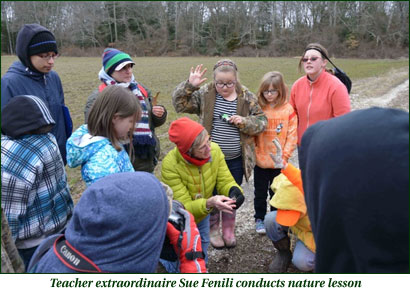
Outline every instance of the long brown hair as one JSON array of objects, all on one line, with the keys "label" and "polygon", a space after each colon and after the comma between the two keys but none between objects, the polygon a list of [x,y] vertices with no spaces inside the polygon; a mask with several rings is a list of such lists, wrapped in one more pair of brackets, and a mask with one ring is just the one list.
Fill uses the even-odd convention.
[{"label": "long brown hair", "polygon": [[[91,136],[102,136],[108,138],[114,148],[118,151],[122,150],[121,144],[115,133],[113,122],[114,115],[124,118],[134,115],[133,124],[135,127],[135,123],[140,120],[142,112],[140,104],[137,99],[128,88],[115,85],[109,85],[101,92],[100,92],[90,111],[88,121],[88,129]],[[132,146],[132,138],[133,130],[130,130],[128,139],[130,144],[129,153],[130,158],[132,158],[133,149]]]},{"label": "long brown hair", "polygon": [[276,106],[280,106],[287,102],[287,96],[288,90],[286,84],[285,86],[283,75],[279,72],[273,71],[265,74],[262,79],[257,93],[258,99],[259,104],[262,108],[269,104],[265,98],[263,92],[268,90],[271,84],[278,92],[277,102]]}]

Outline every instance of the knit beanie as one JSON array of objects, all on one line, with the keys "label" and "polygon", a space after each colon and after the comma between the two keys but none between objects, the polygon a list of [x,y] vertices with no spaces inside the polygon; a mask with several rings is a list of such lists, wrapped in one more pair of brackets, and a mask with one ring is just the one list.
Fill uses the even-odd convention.
[{"label": "knit beanie", "polygon": [[104,71],[110,76],[115,70],[117,71],[121,70],[125,65],[130,64],[135,64],[129,55],[119,50],[112,48],[106,48],[103,53],[102,57],[103,61],[102,60]]},{"label": "knit beanie", "polygon": [[54,36],[51,32],[47,31],[42,31],[44,32],[40,32],[33,36],[28,46],[28,55],[30,56],[42,53],[53,52],[57,53],[58,55],[57,44]]},{"label": "knit beanie", "polygon": [[19,96],[16,96],[11,99],[1,111],[1,125],[2,133],[12,138],[15,138],[48,125],[55,125],[55,122],[50,113],[49,109],[41,99],[35,96],[29,95],[23,95]]},{"label": "knit beanie", "polygon": [[169,133],[169,138],[171,142],[175,143],[177,147],[181,154],[185,154],[191,147],[196,138],[204,129],[202,125],[192,120],[187,117],[183,117],[176,120],[171,123],[168,133]]}]

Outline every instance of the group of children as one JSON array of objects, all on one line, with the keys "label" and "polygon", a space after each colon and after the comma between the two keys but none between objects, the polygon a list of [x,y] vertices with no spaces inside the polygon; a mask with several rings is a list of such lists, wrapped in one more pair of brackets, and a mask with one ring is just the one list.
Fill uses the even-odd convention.
[{"label": "group of children", "polygon": [[[86,106],[86,122],[68,137],[66,145],[67,157],[61,154],[55,136],[50,132],[56,124],[52,114],[42,99],[30,94],[12,97],[4,107],[2,98],[2,208],[7,217],[11,232],[19,253],[27,267],[36,249],[50,235],[63,233],[69,223],[69,234],[74,232],[74,224],[69,222],[74,212],[64,166],[65,159],[70,167],[81,166],[82,177],[88,187],[96,188],[92,184],[113,174],[141,171],[152,172],[159,152],[159,142],[155,136],[153,124],[159,126],[166,121],[166,111],[164,107],[153,104],[144,87],[135,82],[132,72],[133,62],[129,55],[110,47],[103,52],[103,66],[98,76],[103,83]],[[202,86],[206,69],[202,69],[202,65],[192,68],[188,79],[177,86],[172,95],[172,102],[177,112],[194,113],[198,115],[200,124],[206,129],[212,141],[218,144],[224,155],[227,166],[235,181],[240,187],[243,177],[248,181],[253,171],[255,191],[254,204],[256,233],[268,235],[278,252],[269,268],[270,272],[285,272],[292,258],[287,229],[291,228],[298,238],[293,259],[295,265],[306,271],[314,270],[315,263],[315,246],[304,200],[300,172],[288,163],[306,128],[317,121],[341,115],[350,111],[347,92],[342,83],[325,71],[326,62],[321,53],[325,49],[318,44],[309,44],[301,59],[306,75],[297,81],[292,89],[292,104],[288,102],[288,91],[282,74],[276,71],[268,72],[263,76],[256,96],[240,83],[236,64],[231,59],[222,59],[215,64],[213,71],[213,81]],[[230,248],[236,246],[235,229],[235,209],[229,213],[213,208],[209,220],[210,243],[216,248]],[[326,105],[316,100],[314,95],[324,95],[325,89],[331,89]],[[308,100],[301,104],[297,91],[306,92],[310,89]],[[268,193],[273,198],[270,202],[272,211],[265,219]],[[195,162],[199,166],[207,163],[210,159],[203,160],[196,158]],[[58,53],[46,46],[45,53]],[[208,141],[203,147],[206,152],[211,146]],[[46,55],[40,59],[49,60],[55,57]],[[113,198],[110,204],[105,203],[105,209],[110,205],[116,205]],[[158,242],[163,242],[165,236],[158,236]],[[195,197],[202,198],[201,189]],[[162,202],[164,212],[169,207]],[[160,223],[164,233],[166,224]],[[43,52],[31,52],[33,56]],[[338,99],[335,107],[332,99]],[[216,188],[212,194],[218,195]]]}]

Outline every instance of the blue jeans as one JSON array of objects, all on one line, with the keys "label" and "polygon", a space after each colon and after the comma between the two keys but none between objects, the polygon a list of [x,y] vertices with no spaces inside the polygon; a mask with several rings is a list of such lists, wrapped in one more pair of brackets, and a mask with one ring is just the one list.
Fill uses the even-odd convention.
[{"label": "blue jeans", "polygon": [[[210,226],[209,221],[210,217],[208,214],[201,222],[197,224],[197,228],[198,228],[201,238],[201,244],[203,253],[204,251],[205,257],[205,263],[207,264],[208,260],[208,257],[207,250],[209,246],[210,242]],[[180,264],[178,260],[174,262],[162,259],[160,259],[161,264],[163,265],[168,273],[178,273],[180,272],[179,268]]]},{"label": "blue jeans", "polygon": [[230,160],[226,160],[227,166],[235,180],[238,185],[241,185],[243,180],[244,173],[242,160],[242,156],[240,156],[238,157]]},{"label": "blue jeans", "polygon": [[[313,271],[315,264],[315,253],[314,253],[306,247],[302,241],[298,239],[293,253],[292,263],[301,271]],[[266,235],[274,242],[276,242],[282,239],[287,236],[288,232],[288,227],[282,226],[276,222],[276,216],[277,212],[275,211],[266,214],[264,222],[266,231]]]}]

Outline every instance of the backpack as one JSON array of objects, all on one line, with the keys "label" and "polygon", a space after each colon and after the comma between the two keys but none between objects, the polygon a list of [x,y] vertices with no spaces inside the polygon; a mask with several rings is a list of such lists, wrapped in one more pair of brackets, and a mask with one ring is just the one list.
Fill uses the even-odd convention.
[{"label": "backpack", "polygon": [[350,79],[344,71],[334,65],[332,61],[328,58],[327,59],[334,67],[334,74],[346,87],[349,95],[352,87],[352,83]]},{"label": "backpack", "polygon": [[335,65],[329,58],[320,48],[314,47],[310,47],[305,49],[305,52],[312,49],[317,51],[321,53],[334,67],[333,71],[335,76],[345,85],[349,94],[350,94],[351,88],[352,88],[352,84],[351,80],[346,73]]}]

